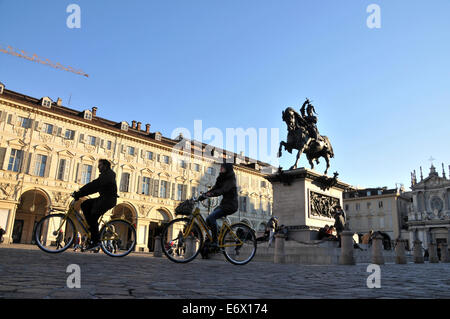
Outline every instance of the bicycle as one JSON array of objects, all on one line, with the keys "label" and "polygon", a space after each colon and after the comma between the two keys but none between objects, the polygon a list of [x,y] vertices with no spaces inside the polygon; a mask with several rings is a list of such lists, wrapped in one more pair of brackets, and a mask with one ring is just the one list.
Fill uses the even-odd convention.
[{"label": "bicycle", "polygon": [[[41,219],[35,226],[34,235],[35,241],[38,247],[45,252],[50,253],[59,253],[63,252],[72,246],[77,232],[75,225],[75,221],[77,221],[86,234],[87,241],[90,240],[91,234],[89,230],[89,226],[84,216],[75,209],[75,201],[71,201],[68,211],[52,208],[49,210],[49,214]],[[122,257],[128,255],[135,247],[137,238],[135,227],[125,219],[112,219],[104,223],[102,215],[99,225],[103,224],[100,231],[100,247],[105,254],[114,257]],[[82,246],[81,251],[86,251]],[[62,213],[53,213],[58,211]]]},{"label": "bicycle", "polygon": [[[182,203],[177,208],[176,215],[186,215],[190,217],[177,218],[166,224],[162,232],[161,239],[161,246],[162,250],[169,260],[179,263],[186,263],[195,259],[203,247],[204,249],[203,231],[210,242],[213,240],[208,226],[200,213],[199,203],[200,199],[194,197]],[[224,219],[218,235],[218,248],[229,262],[236,265],[243,265],[248,263],[256,255],[257,244],[255,232],[250,226],[242,222],[230,224]]]}]

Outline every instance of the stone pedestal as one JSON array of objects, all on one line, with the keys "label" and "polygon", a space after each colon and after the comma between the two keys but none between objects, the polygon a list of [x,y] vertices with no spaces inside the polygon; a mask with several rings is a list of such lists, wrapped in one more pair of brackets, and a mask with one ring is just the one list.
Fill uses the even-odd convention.
[{"label": "stone pedestal", "polygon": [[290,239],[306,242],[317,239],[318,229],[328,225],[334,225],[334,219],[332,214],[336,205],[343,206],[342,192],[351,185],[349,185],[305,168],[301,168],[293,170],[284,171],[268,176],[268,180],[272,183],[273,191],[273,215],[278,217],[280,225],[288,226]]},{"label": "stone pedestal", "polygon": [[383,249],[382,243],[383,239],[384,238],[380,235],[378,234],[373,238],[372,243],[372,263],[380,265],[384,264]]},{"label": "stone pedestal", "polygon": [[444,244],[440,244],[441,256],[441,262],[448,263],[446,262],[450,262],[449,257],[448,249],[448,245],[443,243]]},{"label": "stone pedestal", "polygon": [[273,237],[275,237],[275,242],[274,259],[274,263],[278,264],[282,264],[285,263],[285,254],[284,245],[286,236],[283,234],[277,234]]},{"label": "stone pedestal", "polygon": [[437,253],[437,248],[435,243],[429,243],[428,246],[429,258],[429,262],[432,263],[438,263],[439,261]]},{"label": "stone pedestal", "polygon": [[353,237],[354,233],[350,231],[343,231],[341,234],[341,254],[339,260],[339,264],[344,265],[353,265],[356,263],[355,262],[353,254]]},{"label": "stone pedestal", "polygon": [[424,258],[422,248],[422,242],[418,240],[417,240],[415,241],[414,242],[414,253],[413,257],[414,259],[414,263],[424,263]]},{"label": "stone pedestal", "polygon": [[395,253],[396,253],[395,262],[398,264],[405,264],[407,263],[406,259],[405,250],[405,245],[407,241],[407,240],[398,239],[396,240]]},{"label": "stone pedestal", "polygon": [[162,257],[161,239],[159,236],[156,236],[155,239],[155,243],[153,256],[156,257]]}]

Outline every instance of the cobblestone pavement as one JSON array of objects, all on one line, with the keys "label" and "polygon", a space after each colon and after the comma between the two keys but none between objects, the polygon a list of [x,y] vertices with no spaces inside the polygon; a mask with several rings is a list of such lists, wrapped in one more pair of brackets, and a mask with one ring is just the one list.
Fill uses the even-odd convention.
[{"label": "cobblestone pavement", "polygon": [[[127,298],[213,299],[217,298],[234,299],[255,299],[343,298],[450,298],[450,263],[428,264],[386,264],[381,266],[381,288],[367,288],[367,279],[371,274],[367,269],[368,264],[349,266],[335,265],[331,266],[315,265],[274,264],[267,262],[251,262],[244,266],[235,266],[224,260],[203,260],[199,257],[189,264],[176,264],[163,257],[158,258],[142,253],[133,253],[123,258],[112,258],[101,252],[97,254],[68,251],[54,255],[45,253],[33,246],[12,245],[0,247],[0,298],[78,299]],[[81,288],[67,288],[67,280],[71,273],[66,271],[69,264],[78,264],[81,270]]]}]

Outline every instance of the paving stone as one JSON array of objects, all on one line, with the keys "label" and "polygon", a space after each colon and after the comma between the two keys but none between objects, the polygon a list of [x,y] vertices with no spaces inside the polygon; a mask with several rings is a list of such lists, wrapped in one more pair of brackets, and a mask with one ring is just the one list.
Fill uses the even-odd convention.
[{"label": "paving stone", "polygon": [[[124,258],[112,258],[102,253],[97,254],[68,251],[58,255],[49,255],[32,246],[19,245],[0,246],[0,298],[81,299],[148,299],[200,299],[209,298],[244,299],[279,298],[286,299],[331,298],[341,299],[366,298],[380,299],[389,298],[450,298],[450,263],[424,264],[409,263],[404,265],[386,264],[381,266],[381,288],[367,289],[368,264],[359,264],[351,266],[280,264],[253,261],[244,266],[234,266],[221,257],[214,260],[203,260],[199,258],[187,264],[176,264],[165,258],[156,258],[144,253],[133,253]],[[67,289],[66,282],[70,274],[65,271],[70,264],[80,265],[81,275],[81,288]]]}]

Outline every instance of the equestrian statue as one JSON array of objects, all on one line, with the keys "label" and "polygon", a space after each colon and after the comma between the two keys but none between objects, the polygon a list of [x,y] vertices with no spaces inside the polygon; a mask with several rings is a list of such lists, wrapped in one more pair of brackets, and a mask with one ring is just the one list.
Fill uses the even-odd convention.
[{"label": "equestrian statue", "polygon": [[320,135],[317,126],[317,114],[308,97],[300,109],[300,114],[291,107],[287,107],[285,111],[282,112],[282,119],[287,125],[288,131],[287,140],[286,142],[282,141],[279,148],[278,157],[281,157],[282,153],[282,146],[291,154],[293,149],[299,150],[298,151],[295,163],[289,170],[296,169],[301,155],[305,153],[312,169],[314,169],[314,161],[319,165],[319,158],[324,157],[327,165],[324,174],[326,175],[330,166],[329,159],[334,157],[333,148],[327,136]]}]

